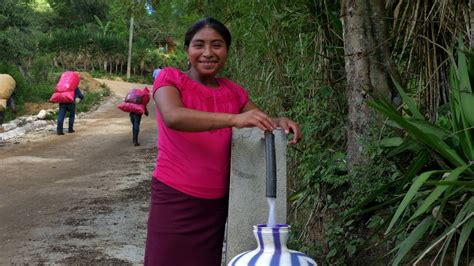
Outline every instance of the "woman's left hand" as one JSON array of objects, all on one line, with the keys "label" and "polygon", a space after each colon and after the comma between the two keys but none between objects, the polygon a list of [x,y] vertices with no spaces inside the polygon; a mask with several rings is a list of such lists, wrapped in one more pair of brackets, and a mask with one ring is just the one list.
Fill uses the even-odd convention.
[{"label": "woman's left hand", "polygon": [[290,144],[295,144],[301,140],[301,130],[298,124],[295,122],[285,117],[281,118],[275,119],[275,123],[284,130],[284,131],[287,136],[290,132],[291,133],[293,134],[293,138],[287,142]]}]

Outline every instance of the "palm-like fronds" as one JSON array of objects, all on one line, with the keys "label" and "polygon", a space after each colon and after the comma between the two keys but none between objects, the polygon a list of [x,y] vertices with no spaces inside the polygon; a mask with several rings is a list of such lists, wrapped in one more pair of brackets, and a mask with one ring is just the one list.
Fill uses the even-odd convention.
[{"label": "palm-like fronds", "polygon": [[[458,232],[460,237],[457,244],[455,258],[456,266],[469,237],[474,221],[474,198],[472,194],[472,186],[474,186],[474,171],[471,166],[473,153],[474,129],[470,123],[468,117],[472,116],[472,105],[467,108],[465,101],[473,97],[468,70],[461,40],[459,46],[457,60],[451,55],[450,80],[450,116],[451,126],[448,130],[429,123],[424,120],[416,106],[400,87],[398,87],[407,107],[407,115],[402,115],[386,101],[379,99],[373,100],[370,105],[406,131],[406,138],[418,143],[418,152],[424,153],[427,151],[437,158],[441,169],[429,171],[420,174],[411,182],[407,182],[410,186],[395,212],[386,230],[386,234],[393,231],[410,231],[411,223],[418,224],[404,240],[394,249],[397,253],[392,264],[398,265],[413,247],[419,244],[420,239],[427,233],[429,228],[433,229],[437,226],[444,226],[444,232],[421,252],[415,259],[417,262],[424,258],[433,248],[438,248],[441,255],[440,259],[442,262],[454,234]],[[460,212],[454,212],[446,206],[453,204],[457,206],[463,206]],[[445,241],[443,245],[438,246],[441,241]],[[397,184],[403,187],[405,183]],[[415,160],[412,164],[418,164]]]},{"label": "palm-like fronds", "polygon": [[465,0],[423,0],[419,1],[401,0],[393,0],[388,2],[388,6],[393,9],[393,34],[396,39],[394,52],[403,64],[404,68],[400,70],[404,81],[405,87],[412,95],[416,95],[417,101],[422,110],[426,110],[432,120],[436,119],[438,107],[443,104],[448,102],[448,78],[445,74],[448,69],[448,56],[446,52],[455,38],[466,31],[465,25],[469,24],[469,9]]}]

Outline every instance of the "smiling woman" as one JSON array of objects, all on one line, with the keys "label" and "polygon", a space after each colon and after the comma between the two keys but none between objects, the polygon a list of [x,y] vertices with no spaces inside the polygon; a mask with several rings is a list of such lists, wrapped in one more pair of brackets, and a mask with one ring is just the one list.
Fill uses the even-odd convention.
[{"label": "smiling woman", "polygon": [[231,128],[257,127],[264,131],[271,131],[279,126],[287,133],[294,132],[294,138],[289,142],[296,143],[300,138],[300,129],[296,123],[286,118],[273,119],[260,110],[250,101],[246,90],[233,81],[217,76],[225,65],[231,40],[231,34],[222,23],[212,18],[205,18],[191,26],[185,36],[185,48],[191,67],[186,73],[174,68],[165,68],[158,74],[153,87],[153,95],[157,108],[158,142],[158,154],[152,182],[152,190],[145,255],[145,265],[189,265],[216,266],[221,265],[221,259],[225,225],[227,216],[231,134]]},{"label": "smiling woman", "polygon": [[218,85],[215,80],[214,76],[223,68],[227,59],[228,46],[230,45],[230,36],[228,39],[229,45],[218,31],[208,26],[206,26],[194,35],[190,43],[186,44],[186,53],[187,51],[189,61],[192,66],[189,72],[189,76],[193,79],[211,87],[217,87]]}]

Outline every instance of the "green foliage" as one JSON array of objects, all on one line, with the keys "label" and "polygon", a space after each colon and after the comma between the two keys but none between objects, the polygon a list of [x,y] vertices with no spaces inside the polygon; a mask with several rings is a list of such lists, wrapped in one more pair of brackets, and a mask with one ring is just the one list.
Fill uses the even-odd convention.
[{"label": "green foliage", "polygon": [[31,9],[28,4],[32,1],[26,0],[3,0],[0,4],[0,30],[3,31],[7,30],[12,27],[23,29],[27,27],[30,23],[28,20],[28,15],[31,14]]},{"label": "green foliage", "polygon": [[48,82],[45,81],[40,83],[32,84],[30,88],[28,90],[28,95],[25,100],[28,102],[47,102],[50,98],[54,91],[55,85],[54,83]]},{"label": "green foliage", "polygon": [[90,23],[95,21],[95,17],[102,19],[106,17],[109,8],[108,1],[104,0],[48,0],[48,2],[51,7],[55,12],[54,24],[61,27],[68,28],[72,28],[81,26],[85,24]]},{"label": "green foliage", "polygon": [[13,95],[16,107],[17,107],[17,115],[11,113],[11,110],[7,110],[5,122],[13,119],[17,116],[20,116],[24,114],[24,104],[27,102],[47,102],[54,91],[54,87],[55,83],[53,81],[45,79],[40,79],[36,82],[30,82],[32,81],[23,77],[23,76],[15,65],[0,62],[0,73],[4,73],[9,74],[15,79],[16,83],[16,88]]},{"label": "green foliage", "polygon": [[50,81],[51,75],[50,77],[50,73],[52,66],[53,59],[51,54],[41,54],[37,56],[33,59],[33,60],[29,70],[31,74],[34,78],[36,82],[46,82]]},{"label": "green foliage", "polygon": [[[169,36],[171,36],[174,40],[178,40],[182,39],[188,27],[197,20],[203,17],[202,10],[208,10],[212,7],[220,8],[224,7],[220,3],[216,2],[210,4],[206,3],[200,3],[203,1],[197,0],[180,0],[176,1],[161,1],[152,5],[153,7],[153,12],[148,16],[144,18],[144,30],[146,27],[147,34],[154,41],[162,40]],[[212,13],[211,16],[221,13],[221,11]],[[177,47],[182,49],[182,45]]]},{"label": "green foliage", "polygon": [[109,29],[110,25],[110,21],[106,22],[108,23],[103,23],[100,19],[100,18],[95,15],[94,16],[95,20],[99,28],[99,30],[104,36],[108,34],[107,33]]},{"label": "green foliage", "polygon": [[[392,251],[397,251],[393,261],[393,265],[398,265],[410,251],[423,245],[421,240],[428,234],[440,236],[424,247],[424,250],[416,255],[414,260],[420,261],[431,251],[437,249],[442,264],[453,237],[461,227],[459,242],[456,248],[455,266],[457,265],[465,245],[470,240],[467,236],[472,229],[472,225],[474,209],[474,198],[472,194],[474,183],[474,172],[471,166],[474,153],[473,145],[474,137],[474,129],[469,121],[472,114],[472,106],[469,102],[473,96],[469,76],[469,71],[461,40],[457,55],[457,60],[452,60],[450,72],[450,111],[449,116],[443,118],[450,123],[443,122],[444,127],[427,122],[409,97],[399,86],[398,90],[404,99],[405,107],[405,114],[399,114],[391,105],[380,99],[373,100],[370,105],[406,131],[403,142],[415,142],[418,146],[413,151],[417,154],[432,154],[436,164],[431,167],[434,171],[411,166],[407,169],[418,169],[413,172],[407,172],[406,178],[395,184],[399,187],[408,188],[400,202],[393,202],[399,204],[395,211],[385,233],[389,237],[395,234],[402,240]],[[419,224],[411,230],[412,224]],[[413,161],[412,165],[418,164],[417,160]],[[419,175],[412,179],[414,173]],[[403,232],[411,232],[405,236]]]},{"label": "green foliage", "polygon": [[19,1],[15,0],[2,0],[0,3],[0,60],[6,62],[17,63],[21,57],[30,55],[34,41],[30,36],[29,27],[31,23],[30,21],[33,12],[29,4],[32,1],[24,0]]},{"label": "green foliage", "polygon": [[88,92],[84,94],[84,100],[81,100],[76,106],[77,113],[78,112],[86,112],[90,110],[94,107],[98,105],[100,103],[104,96],[106,96],[110,95],[110,89],[106,87],[102,87],[104,88],[101,91],[97,92]]},{"label": "green foliage", "polygon": [[[402,85],[406,90],[414,95],[422,113],[426,112],[432,121],[436,119],[439,107],[447,102],[445,97],[450,93],[447,78],[449,57],[446,52],[459,35],[470,36],[465,25],[469,24],[470,16],[466,12],[470,12],[469,1],[438,0],[430,2],[408,1],[386,1],[387,6],[393,16],[388,21],[393,27],[390,38],[397,63]],[[431,31],[436,24],[437,32]],[[466,16],[460,16],[463,12]],[[416,21],[421,23],[412,23]]]},{"label": "green foliage", "polygon": [[179,69],[186,69],[187,57],[183,50],[179,50],[172,54],[166,53],[157,49],[146,49],[144,57],[146,65],[155,66],[155,68],[159,66],[165,67],[169,66],[171,67],[175,67]]}]

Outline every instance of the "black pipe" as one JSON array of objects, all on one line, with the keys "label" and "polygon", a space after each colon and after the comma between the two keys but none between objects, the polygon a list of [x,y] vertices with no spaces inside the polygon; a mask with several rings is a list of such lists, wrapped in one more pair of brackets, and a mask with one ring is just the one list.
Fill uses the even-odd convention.
[{"label": "black pipe", "polygon": [[266,165],[266,197],[276,198],[276,160],[275,147],[274,134],[269,131],[265,131],[265,143]]}]

